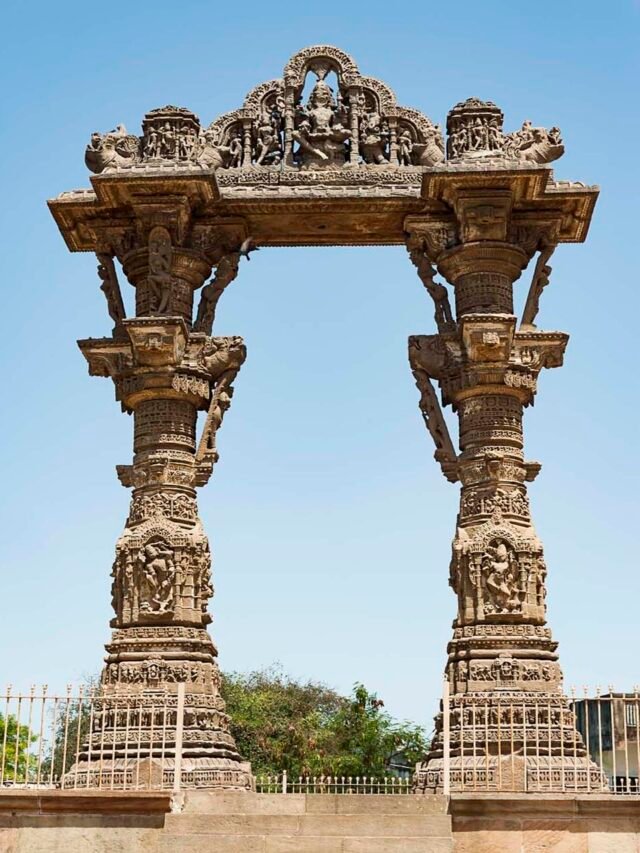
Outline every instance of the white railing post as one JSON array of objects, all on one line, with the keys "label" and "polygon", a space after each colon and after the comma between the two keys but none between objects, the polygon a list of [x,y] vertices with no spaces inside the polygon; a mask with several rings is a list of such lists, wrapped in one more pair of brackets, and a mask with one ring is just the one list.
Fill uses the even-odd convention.
[{"label": "white railing post", "polygon": [[443,697],[442,701],[443,705],[443,792],[445,796],[450,796],[450,685],[448,679],[445,679],[443,686]]},{"label": "white railing post", "polygon": [[175,744],[175,758],[174,769],[173,792],[179,794],[181,787],[182,763],[183,738],[184,720],[185,691],[186,687],[185,682],[178,683],[177,698],[176,723]]},{"label": "white railing post", "polygon": [[283,769],[282,778],[282,792],[283,794],[287,794],[287,771]]}]

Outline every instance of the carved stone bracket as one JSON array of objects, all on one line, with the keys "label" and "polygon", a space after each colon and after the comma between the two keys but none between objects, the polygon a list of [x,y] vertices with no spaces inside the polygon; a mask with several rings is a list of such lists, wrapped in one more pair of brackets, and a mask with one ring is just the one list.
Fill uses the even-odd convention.
[{"label": "carved stone bracket", "polygon": [[543,290],[549,283],[550,279],[549,277],[552,270],[548,263],[555,249],[555,245],[551,244],[543,243],[540,248],[539,256],[534,269],[529,290],[523,311],[521,322],[521,328],[536,329],[534,322],[539,311],[539,302]]},{"label": "carved stone bracket", "polygon": [[433,456],[440,465],[444,475],[449,482],[456,482],[459,476],[457,467],[458,459],[450,434],[428,372],[429,359],[423,360],[421,356],[423,352],[420,335],[409,339],[409,360],[416,384],[421,394],[419,406],[427,429],[433,440],[436,449]]}]

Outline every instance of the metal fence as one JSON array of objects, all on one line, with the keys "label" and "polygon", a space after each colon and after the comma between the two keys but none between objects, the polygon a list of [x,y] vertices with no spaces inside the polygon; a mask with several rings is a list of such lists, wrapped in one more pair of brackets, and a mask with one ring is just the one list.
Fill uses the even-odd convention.
[{"label": "metal fence", "polygon": [[180,789],[184,716],[185,684],[180,683],[176,692],[154,691],[152,696],[143,694],[102,694],[99,690],[67,689],[64,694],[50,694],[46,686],[39,689],[33,687],[28,694],[13,693],[10,686],[0,697],[0,789],[75,789],[94,788],[110,790]]},{"label": "metal fence", "polygon": [[351,794],[374,795],[386,794],[393,795],[413,793],[413,780],[394,776],[377,777],[344,777],[320,776],[308,777],[298,776],[291,777],[285,772],[278,775],[256,777],[256,789],[258,793],[267,793],[342,794]]},{"label": "metal fence", "polygon": [[436,758],[424,767],[422,782],[423,787],[441,788],[445,794],[452,792],[492,791],[546,793],[602,793],[628,795],[640,795],[640,693],[636,687],[631,693],[596,690],[592,694],[585,688],[580,695],[573,689],[569,694],[501,692],[449,695],[449,683],[444,682],[441,731],[432,753]]},{"label": "metal fence", "polygon": [[[449,685],[445,682],[442,704],[442,725],[432,747],[430,760],[418,775],[418,787],[454,791],[601,792],[623,795],[640,795],[640,692],[619,693],[615,690],[562,694],[500,693],[449,695]],[[185,683],[180,683],[173,692],[158,690],[127,694],[68,688],[64,694],[50,694],[46,687],[23,694],[8,690],[0,696],[0,789],[27,789],[180,790],[188,780],[183,772],[183,738],[185,723]],[[383,777],[290,776],[284,771],[277,775],[256,777],[256,790],[261,793],[350,794],[411,794],[415,789],[414,780],[390,775]]]}]

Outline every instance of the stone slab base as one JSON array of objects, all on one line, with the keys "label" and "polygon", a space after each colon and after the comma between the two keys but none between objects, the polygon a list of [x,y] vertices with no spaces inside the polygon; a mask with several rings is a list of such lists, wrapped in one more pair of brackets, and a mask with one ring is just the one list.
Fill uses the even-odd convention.
[{"label": "stone slab base", "polygon": [[589,795],[475,795],[453,794],[448,809],[452,817],[455,853],[552,853],[640,853],[640,796]]},{"label": "stone slab base", "polygon": [[448,800],[443,797],[395,795],[370,796],[236,793],[187,791],[181,813],[171,813],[167,794],[76,794],[72,792],[26,792],[0,793],[0,853],[184,853],[415,853],[598,853],[640,853],[640,797],[603,795],[454,795]]}]

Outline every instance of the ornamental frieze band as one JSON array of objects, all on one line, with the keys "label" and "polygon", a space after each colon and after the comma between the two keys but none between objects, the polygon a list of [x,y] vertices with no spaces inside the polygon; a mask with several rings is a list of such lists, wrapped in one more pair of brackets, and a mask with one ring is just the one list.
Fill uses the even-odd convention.
[{"label": "ornamental frieze band", "polygon": [[[519,755],[528,781],[559,779],[577,791],[595,774],[563,692],[557,648],[546,620],[547,563],[533,523],[527,486],[540,472],[540,463],[526,459],[523,428],[524,410],[534,402],[542,369],[561,367],[569,335],[539,328],[556,246],[585,241],[598,188],[556,179],[549,165],[565,152],[560,131],[525,120],[519,129],[507,131],[498,105],[472,97],[454,106],[441,126],[414,108],[400,106],[388,85],[361,73],[353,59],[333,46],[303,49],[288,61],[281,76],[254,87],[239,107],[205,125],[186,107],[163,106],[144,115],[140,136],[121,126],[91,135],[85,154],[92,188],[63,193],[49,205],[70,251],[95,252],[111,334],[78,342],[92,375],[112,379],[121,410],[133,415],[133,459],[116,467],[121,484],[133,493],[112,569],[113,632],[102,677],[102,710],[76,768],[86,780],[113,770],[129,772],[128,754],[154,761],[146,733],[158,714],[153,691],[174,694],[185,683],[184,767],[190,785],[225,788],[252,788],[251,770],[238,753],[220,692],[217,650],[207,631],[212,585],[212,554],[198,514],[196,490],[207,483],[219,458],[218,440],[247,351],[243,338],[215,336],[217,304],[255,250],[273,246],[396,245],[405,247],[433,314],[432,329],[416,329],[409,339],[409,364],[418,389],[418,406],[442,474],[461,491],[448,577],[458,605],[445,671],[451,695],[451,773],[462,781],[469,772],[495,777],[503,760]],[[443,721],[440,713],[430,751],[416,772],[416,790],[439,789],[443,783]],[[140,697],[138,721],[124,735],[114,701],[125,690]],[[531,271],[521,317],[514,314],[514,286],[528,267]],[[529,764],[530,739],[538,727],[545,732],[546,751]],[[465,696],[483,700],[480,724],[468,726]],[[120,279],[135,288],[135,316],[126,318]],[[90,747],[98,741],[109,749],[97,766]],[[459,422],[456,439],[443,412],[449,406]]]}]

